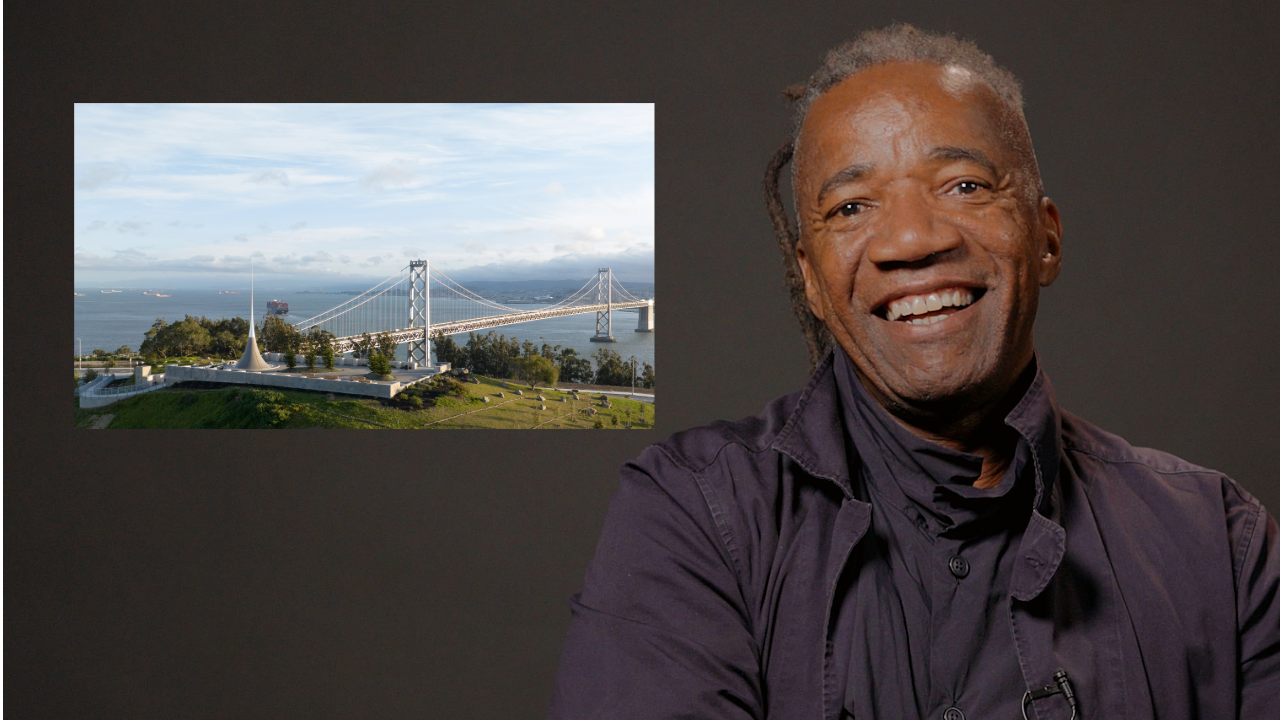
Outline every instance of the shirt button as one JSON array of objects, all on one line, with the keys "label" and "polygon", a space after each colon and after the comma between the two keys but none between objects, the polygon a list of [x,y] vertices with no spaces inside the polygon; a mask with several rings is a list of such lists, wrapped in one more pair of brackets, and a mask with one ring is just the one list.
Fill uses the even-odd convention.
[{"label": "shirt button", "polygon": [[966,720],[963,712],[956,707],[953,706],[946,709],[943,713],[943,720]]},{"label": "shirt button", "polygon": [[[964,578],[969,574],[970,566],[967,560],[961,556],[957,555],[952,557],[949,562],[949,571],[957,578]],[[954,718],[947,718],[947,720],[960,720],[963,716],[961,715]]]}]

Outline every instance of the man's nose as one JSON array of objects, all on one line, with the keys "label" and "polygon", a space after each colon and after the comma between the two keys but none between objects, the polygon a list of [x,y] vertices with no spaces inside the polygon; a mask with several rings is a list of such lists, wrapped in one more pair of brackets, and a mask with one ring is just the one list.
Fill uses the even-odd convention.
[{"label": "man's nose", "polygon": [[905,193],[894,198],[884,206],[881,216],[881,226],[875,234],[867,250],[869,260],[877,264],[913,263],[960,246],[963,241],[958,229],[951,224],[940,220],[938,213],[930,198],[920,193]]}]

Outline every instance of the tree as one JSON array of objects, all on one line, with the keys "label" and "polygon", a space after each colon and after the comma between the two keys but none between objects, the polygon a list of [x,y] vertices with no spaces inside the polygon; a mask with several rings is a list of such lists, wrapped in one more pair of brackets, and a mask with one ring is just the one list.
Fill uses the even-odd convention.
[{"label": "tree", "polygon": [[376,343],[366,331],[359,339],[353,341],[353,347],[352,356],[355,358],[369,358]]},{"label": "tree", "polygon": [[452,337],[440,330],[433,339],[434,350],[436,359],[442,363],[448,363],[452,367],[462,367],[467,365],[465,350],[456,343]]},{"label": "tree", "polygon": [[653,366],[646,362],[647,363],[643,363],[643,371],[638,380],[637,381],[640,386],[646,388],[655,388],[655,376]]},{"label": "tree", "polygon": [[133,354],[131,349],[127,346],[122,346],[116,350],[114,354],[120,356],[129,356]]},{"label": "tree", "polygon": [[626,364],[618,353],[608,348],[601,348],[593,354],[597,367],[594,383],[598,385],[623,386],[631,384],[631,366]]},{"label": "tree", "polygon": [[116,363],[115,358],[109,357],[103,362],[103,367],[108,368],[112,368],[116,367]]},{"label": "tree", "polygon": [[99,375],[97,371],[93,368],[89,368],[85,373],[84,377],[84,381],[86,384],[95,380],[96,380]]},{"label": "tree", "polygon": [[302,337],[302,347],[306,364],[308,370],[314,370],[316,361],[321,351],[324,339],[321,333],[325,332],[317,329],[312,329],[306,335]]},{"label": "tree", "polygon": [[331,370],[334,368],[335,352],[331,343],[327,343],[322,350],[323,363],[325,368]]},{"label": "tree", "polygon": [[378,375],[383,376],[390,374],[391,370],[390,362],[385,356],[375,351],[368,359],[368,366],[372,372]]},{"label": "tree", "polygon": [[553,362],[542,355],[535,354],[529,356],[513,359],[511,365],[514,376],[533,387],[537,382],[554,388],[559,376],[559,370]]},{"label": "tree", "polygon": [[288,368],[295,368],[297,363],[296,353],[291,345],[286,345],[282,355]]},{"label": "tree", "polygon": [[269,314],[264,318],[259,338],[268,352],[282,352],[291,347],[295,352],[301,349],[302,337],[300,333],[293,325],[273,314]]},{"label": "tree", "polygon": [[93,352],[93,356],[98,357],[105,357],[107,354],[105,350],[95,349]]},{"label": "tree", "polygon": [[381,332],[377,339],[377,349],[389,360],[395,360],[398,344],[391,333],[387,332]]},{"label": "tree", "polygon": [[560,371],[559,377],[560,381],[578,383],[589,383],[593,378],[592,364],[589,359],[578,356],[577,352],[571,348],[563,348],[554,359],[556,364]]}]

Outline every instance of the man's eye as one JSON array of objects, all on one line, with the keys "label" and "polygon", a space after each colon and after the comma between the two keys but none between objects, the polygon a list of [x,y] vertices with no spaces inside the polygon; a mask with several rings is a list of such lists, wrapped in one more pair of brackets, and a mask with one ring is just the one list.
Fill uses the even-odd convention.
[{"label": "man's eye", "polygon": [[850,201],[844,203],[837,207],[833,215],[838,215],[848,217],[855,215],[865,210],[865,206],[857,202]]},{"label": "man's eye", "polygon": [[960,194],[966,195],[974,193],[983,188],[984,186],[974,181],[962,181],[955,186],[954,190]]}]

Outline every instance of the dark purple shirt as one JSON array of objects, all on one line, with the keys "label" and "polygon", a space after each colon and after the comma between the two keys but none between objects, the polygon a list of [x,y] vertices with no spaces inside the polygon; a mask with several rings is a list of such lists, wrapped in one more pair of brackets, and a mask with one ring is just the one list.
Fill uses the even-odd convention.
[{"label": "dark purple shirt", "polygon": [[[854,419],[829,356],[803,391],[772,402],[760,416],[688,430],[651,447],[625,466],[582,590],[576,594],[550,714],[551,718],[750,718],[836,720],[851,710],[857,718],[934,717],[949,720],[1007,715],[1008,688],[999,635],[960,647],[928,642],[929,670],[921,676],[914,665],[912,630],[880,611],[887,581],[900,596],[935,597],[944,578],[924,550],[911,555],[932,568],[932,585],[914,591],[899,582],[877,534],[880,517],[896,510],[866,487],[877,460],[851,436]],[[1280,718],[1280,530],[1258,502],[1227,477],[1153,450],[1135,447],[1057,408],[1048,380],[1039,372],[1006,422],[1024,439],[1032,475],[1014,472],[1008,501],[1027,515],[1026,522],[1003,520],[1004,551],[976,550],[980,557],[1004,554],[978,578],[973,562],[949,606],[968,618],[942,618],[962,635],[974,628],[1007,626],[1018,668],[1014,693],[1052,687],[1059,667],[1070,677],[1079,718]],[[1073,710],[1061,692],[1029,702],[1028,717],[1069,719]],[[868,634],[889,627],[890,641]],[[1029,506],[1016,498],[1030,491]]]},{"label": "dark purple shirt", "polygon": [[[941,718],[951,707],[970,718],[1018,718],[1024,689],[1010,627],[1005,612],[1016,552],[1029,518],[1037,479],[1030,458],[1030,441],[1013,431],[1016,447],[1011,464],[997,486],[986,490],[972,487],[982,471],[982,457],[941,447],[908,431],[866,393],[843,350],[836,352],[834,371],[847,433],[862,464],[853,485],[855,496],[872,504],[871,528],[859,545],[859,581],[853,599],[855,607],[844,709],[849,717]],[[1043,392],[1024,395],[1030,405],[1021,412],[1045,415],[1053,412]],[[1029,367],[1023,389],[1036,373]]]}]

